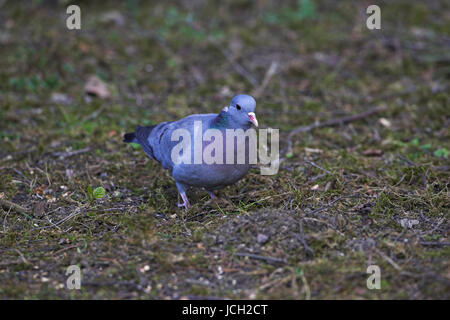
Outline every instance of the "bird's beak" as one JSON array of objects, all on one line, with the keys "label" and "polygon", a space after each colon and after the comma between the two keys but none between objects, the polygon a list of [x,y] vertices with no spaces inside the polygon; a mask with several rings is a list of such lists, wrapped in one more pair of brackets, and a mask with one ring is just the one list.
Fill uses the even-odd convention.
[{"label": "bird's beak", "polygon": [[257,127],[258,127],[258,122],[256,118],[256,116],[254,112],[249,112],[248,115],[250,121]]}]

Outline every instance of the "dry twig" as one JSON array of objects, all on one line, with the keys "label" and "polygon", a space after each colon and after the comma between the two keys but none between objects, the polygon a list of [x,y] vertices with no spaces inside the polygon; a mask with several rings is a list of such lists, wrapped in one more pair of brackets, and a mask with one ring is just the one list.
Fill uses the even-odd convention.
[{"label": "dry twig", "polygon": [[68,152],[54,152],[50,155],[56,156],[54,157],[59,157],[60,160],[62,160],[68,157],[88,152],[91,149],[88,147],[86,148],[85,148]]},{"label": "dry twig", "polygon": [[370,109],[364,112],[355,115],[347,116],[335,119],[328,120],[324,122],[317,122],[310,125],[304,126],[299,127],[291,131],[288,136],[288,151],[286,152],[291,152],[292,144],[292,138],[297,134],[307,132],[317,128],[330,127],[341,125],[352,122],[364,119],[374,114],[382,112],[388,108],[385,106],[378,106]]},{"label": "dry twig", "polygon": [[247,257],[252,259],[263,260],[269,262],[276,263],[280,263],[284,264],[288,262],[284,259],[272,257],[265,256],[248,253],[237,252],[235,255],[241,257]]},{"label": "dry twig", "polygon": [[28,215],[30,212],[29,210],[17,204],[5,199],[0,198],[0,202],[1,206],[11,209],[23,214],[27,217],[31,219],[32,218]]}]

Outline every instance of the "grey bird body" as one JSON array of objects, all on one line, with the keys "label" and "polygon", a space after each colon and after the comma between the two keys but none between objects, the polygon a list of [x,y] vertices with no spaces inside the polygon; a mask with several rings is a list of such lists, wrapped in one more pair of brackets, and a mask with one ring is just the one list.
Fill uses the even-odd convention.
[{"label": "grey bird body", "polygon": [[[186,192],[188,187],[205,188],[214,199],[213,190],[217,190],[234,183],[241,179],[249,170],[251,166],[248,154],[249,142],[245,141],[245,162],[240,164],[235,163],[227,164],[227,152],[233,152],[233,158],[236,159],[238,146],[232,150],[226,150],[226,129],[241,129],[246,130],[251,128],[252,123],[258,125],[253,112],[256,104],[251,96],[239,95],[234,98],[229,107],[225,107],[219,114],[197,114],[185,117],[177,121],[161,123],[155,126],[144,127],[138,126],[134,133],[125,134],[124,141],[139,143],[147,154],[158,162],[171,173],[176,183],[178,190],[184,201],[182,206],[189,207]],[[201,138],[208,129],[218,130],[222,134],[223,158],[219,163],[206,164],[202,159],[201,163],[195,163],[194,156],[195,152],[194,142],[190,143],[190,160],[179,163],[174,162],[172,150],[180,141],[173,136],[177,129],[185,129],[194,137],[194,125],[201,124]],[[201,149],[202,153],[211,142],[201,140]],[[238,144],[235,136],[233,143]]]}]

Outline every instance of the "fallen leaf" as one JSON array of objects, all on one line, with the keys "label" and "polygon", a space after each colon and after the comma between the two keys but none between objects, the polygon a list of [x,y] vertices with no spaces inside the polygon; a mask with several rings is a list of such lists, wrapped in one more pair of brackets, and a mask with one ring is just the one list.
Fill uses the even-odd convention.
[{"label": "fallen leaf", "polygon": [[16,24],[14,20],[10,19],[7,19],[5,25],[7,29],[9,29],[13,28]]},{"label": "fallen leaf", "polygon": [[65,94],[56,92],[52,94],[51,98],[51,102],[58,104],[66,105],[72,103],[73,100],[68,96]]},{"label": "fallen leaf", "polygon": [[85,93],[89,94],[90,95],[105,99],[110,97],[110,92],[105,82],[95,75],[93,75],[88,78],[87,84],[86,82],[84,89]]},{"label": "fallen leaf", "polygon": [[389,128],[391,127],[391,123],[388,119],[384,118],[380,118],[379,121],[384,127]]},{"label": "fallen leaf", "polygon": [[267,242],[269,238],[267,235],[263,234],[262,235],[261,233],[257,235],[257,242],[261,244],[263,244]]},{"label": "fallen leaf", "polygon": [[0,30],[0,44],[2,45],[6,45],[10,43],[12,38],[11,34],[7,32],[1,32]]},{"label": "fallen leaf", "polygon": [[184,256],[175,254],[169,254],[169,259],[172,263],[176,263],[179,262],[184,261]]},{"label": "fallen leaf", "polygon": [[78,45],[79,50],[84,53],[86,53],[90,51],[90,47],[87,43],[83,42],[80,42]]},{"label": "fallen leaf", "polygon": [[66,175],[70,182],[73,179],[74,175],[74,171],[71,169],[66,169],[65,174],[66,172]]},{"label": "fallen leaf", "polygon": [[44,190],[45,192],[46,186],[44,185],[40,185],[36,187],[35,187],[33,191],[33,193],[38,195],[43,196],[44,194]]},{"label": "fallen leaf", "polygon": [[302,79],[304,80],[301,80],[299,84],[298,83],[297,88],[301,91],[305,91],[308,87],[310,84],[308,80],[306,79]]},{"label": "fallen leaf", "polygon": [[324,150],[318,149],[305,147],[305,152],[308,153],[322,153],[323,151]]},{"label": "fallen leaf", "polygon": [[32,212],[34,217],[40,218],[41,217],[44,215],[46,206],[46,202],[45,201],[41,201],[33,204]]},{"label": "fallen leaf", "polygon": [[419,220],[413,219],[401,219],[400,221],[400,225],[404,228],[412,228],[416,225],[419,224]]},{"label": "fallen leaf", "polygon": [[332,66],[334,66],[338,63],[339,59],[338,56],[327,54],[321,52],[317,52],[313,54],[314,59],[319,62]]},{"label": "fallen leaf", "polygon": [[125,22],[125,20],[123,16],[119,11],[114,10],[104,13],[101,17],[101,22],[106,23],[112,23],[118,26],[123,26]]},{"label": "fallen leaf", "polygon": [[203,250],[205,249],[203,243],[197,243],[197,248]]},{"label": "fallen leaf", "polygon": [[111,138],[117,134],[117,131],[116,130],[112,130],[107,133],[108,138]]},{"label": "fallen leaf", "polygon": [[363,150],[363,155],[368,156],[379,156],[383,155],[383,150],[377,149],[368,149],[364,151]]}]

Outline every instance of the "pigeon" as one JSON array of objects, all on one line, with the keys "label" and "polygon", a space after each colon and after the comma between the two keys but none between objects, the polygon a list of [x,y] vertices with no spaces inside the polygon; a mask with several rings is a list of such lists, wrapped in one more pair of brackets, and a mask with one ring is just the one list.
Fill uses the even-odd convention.
[{"label": "pigeon", "polygon": [[[194,114],[176,121],[164,122],[151,126],[137,126],[134,132],[125,134],[123,141],[127,143],[138,143],[149,157],[159,162],[163,168],[169,170],[175,182],[183,203],[178,203],[178,207],[183,207],[188,210],[191,206],[185,192],[190,187],[206,189],[212,200],[217,199],[213,191],[220,189],[235,183],[246,175],[250,169],[252,164],[250,160],[249,150],[251,137],[239,145],[237,136],[232,137],[232,145],[237,147],[229,150],[226,144],[228,128],[237,132],[251,132],[254,127],[258,127],[258,122],[255,113],[256,101],[251,95],[239,94],[232,99],[229,106],[224,107],[219,114]],[[222,154],[216,149],[209,154],[216,157],[214,162],[205,161],[204,154],[200,162],[195,157],[199,150],[205,154],[209,144],[217,142],[216,146],[223,146]],[[175,146],[180,147],[179,131],[189,133],[191,139],[186,139],[186,147],[181,154],[174,151]],[[195,149],[196,140],[192,142],[197,136],[201,133],[200,149]],[[237,162],[239,147],[243,150],[245,159]],[[205,139],[206,132],[214,133],[214,139],[210,136],[210,142]],[[222,138],[222,144],[218,139],[215,134],[220,134]],[[228,162],[227,159],[231,159],[235,161]],[[253,129],[254,137],[257,133]]]}]

